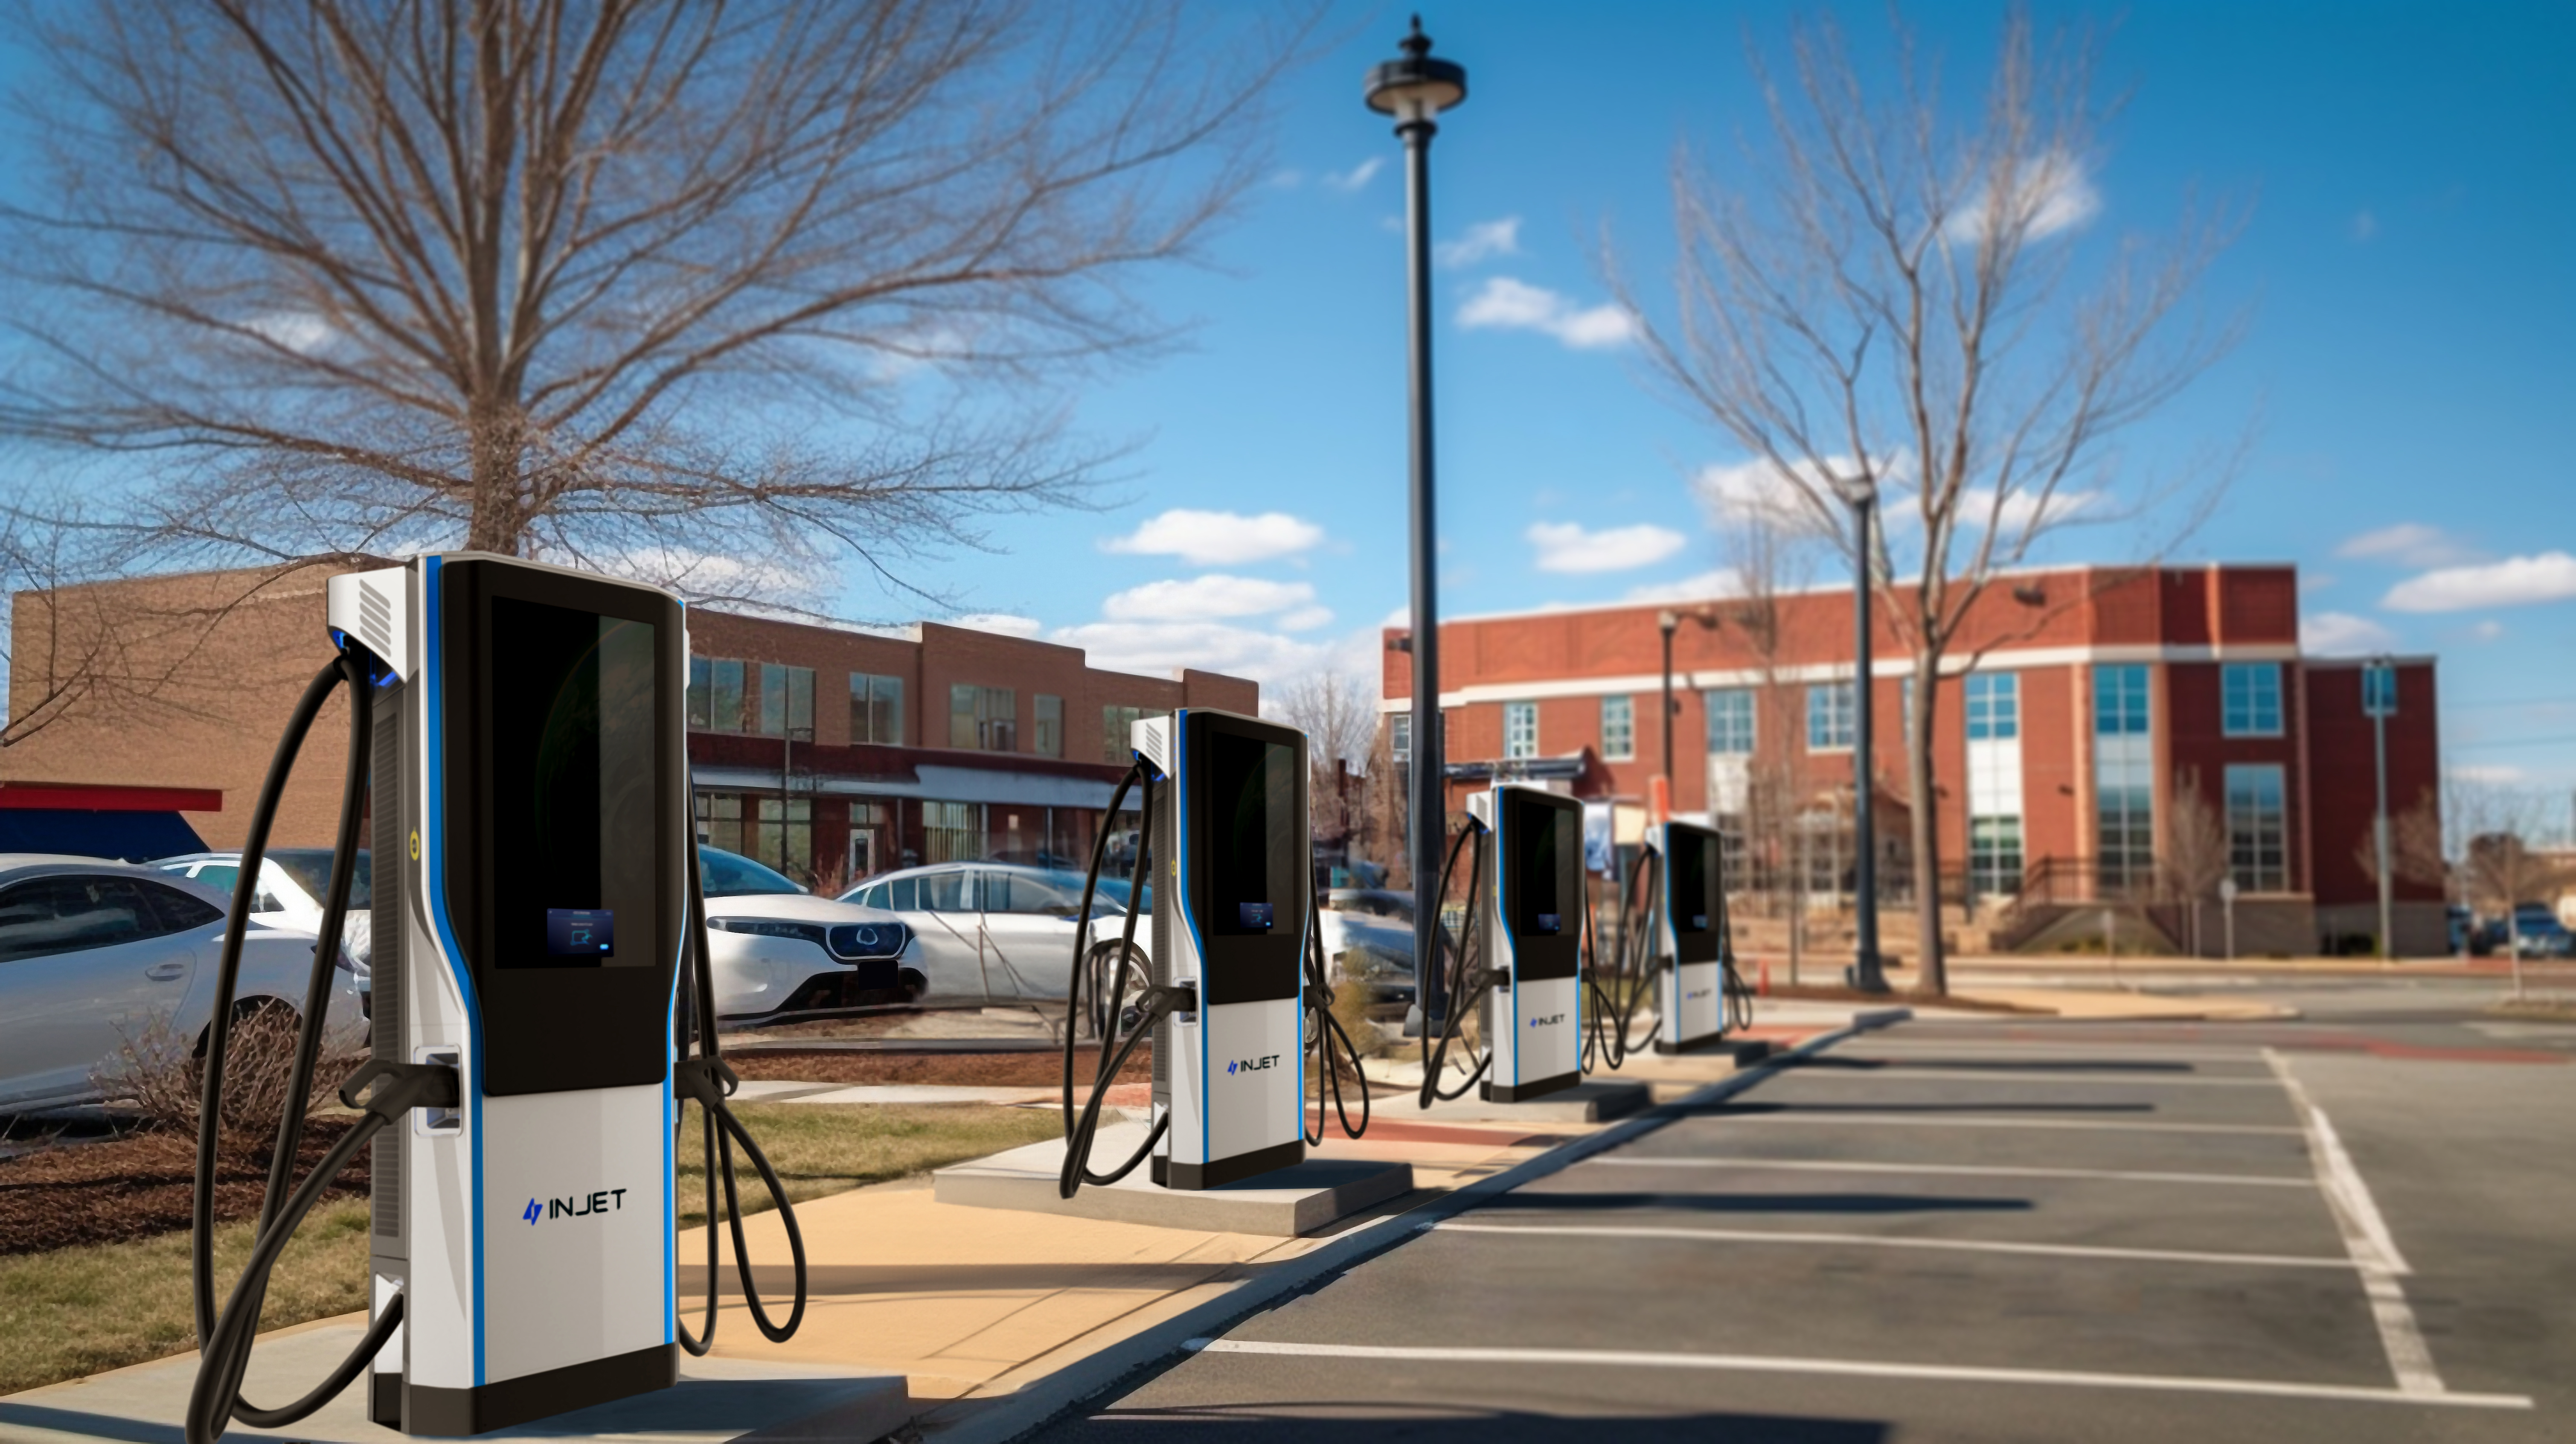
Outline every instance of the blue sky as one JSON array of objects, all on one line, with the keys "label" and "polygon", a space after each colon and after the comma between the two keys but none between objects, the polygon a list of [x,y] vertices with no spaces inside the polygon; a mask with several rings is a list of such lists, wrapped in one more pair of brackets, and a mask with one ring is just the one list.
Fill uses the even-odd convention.
[{"label": "blue sky", "polygon": [[[2576,13],[2557,7],[2276,4],[2037,8],[2038,21],[2107,24],[2100,84],[2129,98],[2087,166],[2098,204],[2082,240],[2167,231],[2189,196],[2251,203],[2251,221],[2206,285],[2212,311],[2253,308],[2244,344],[2133,440],[2142,455],[2254,437],[2239,476],[2175,560],[2295,561],[2313,643],[2329,649],[2437,653],[2443,670],[2445,744],[2453,765],[2563,788],[2576,784],[2576,541],[2563,419],[2576,412],[2569,257],[2576,257]],[[1145,438],[1104,511],[1006,520],[991,530],[995,554],[960,553],[923,570],[973,609],[1018,618],[1123,667],[1189,662],[1277,676],[1321,665],[1373,666],[1375,627],[1406,599],[1402,295],[1398,145],[1358,96],[1366,65],[1393,53],[1403,10],[1340,14],[1352,37],[1290,82],[1281,106],[1276,178],[1214,250],[1218,270],[1168,273],[1146,295],[1164,314],[1197,322],[1189,349],[1090,393],[1079,414],[1095,435]],[[1648,277],[1668,256],[1667,162],[1677,138],[1720,151],[1761,126],[1742,42],[1779,43],[1790,13],[1778,5],[1478,5],[1425,14],[1439,51],[1470,68],[1471,97],[1444,121],[1434,152],[1435,236],[1462,247],[1436,278],[1443,609],[1454,614],[1618,599],[1711,572],[1720,556],[1690,478],[1744,458],[1649,390],[1633,349],[1591,311],[1608,300],[1592,250],[1603,229]],[[1948,4],[1918,17],[1962,97],[1983,77],[2000,8]],[[2133,560],[2136,532],[2078,529],[2059,540],[2055,560]],[[1272,520],[1157,519],[1177,508]],[[1865,44],[1882,34],[1873,8],[1850,22]],[[846,604],[871,613],[895,604],[854,590]]]}]

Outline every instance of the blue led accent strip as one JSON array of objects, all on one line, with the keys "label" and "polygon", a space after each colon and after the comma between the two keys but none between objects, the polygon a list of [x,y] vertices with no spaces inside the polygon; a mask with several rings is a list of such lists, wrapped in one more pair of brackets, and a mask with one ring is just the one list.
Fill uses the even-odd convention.
[{"label": "blue led accent strip", "polygon": [[1519,1087],[1524,1040],[1521,1036],[1522,1018],[1518,1004],[1524,991],[1517,976],[1517,942],[1509,924],[1512,881],[1505,874],[1511,849],[1504,832],[1509,825],[1509,805],[1506,790],[1498,787],[1493,794],[1496,903],[1495,936],[1503,941],[1507,967],[1512,975],[1512,997],[1506,1034],[1512,1039],[1513,1065],[1513,1087]]},{"label": "blue led accent strip", "polygon": [[1210,959],[1204,939],[1190,906],[1188,880],[1180,875],[1188,856],[1187,758],[1186,743],[1189,709],[1183,707],[1172,714],[1172,755],[1171,788],[1175,817],[1174,862],[1180,865],[1170,872],[1181,917],[1193,945],[1197,968],[1198,1002],[1197,1049],[1202,1077],[1199,1099],[1202,1139],[1200,1167],[1212,1163],[1212,1076],[1208,1040],[1212,1027],[1212,1014],[1207,998]]},{"label": "blue led accent strip", "polygon": [[477,995],[466,959],[457,942],[447,905],[443,728],[442,558],[426,557],[424,624],[426,643],[418,673],[426,683],[426,794],[423,812],[423,855],[428,874],[428,913],[445,961],[464,1001],[467,1015],[466,1067],[469,1076],[464,1101],[467,1113],[469,1222],[471,1234],[474,1383],[478,1387],[487,1382],[486,1346],[483,1169],[484,1086],[482,1026]]},{"label": "blue led accent strip", "polygon": [[[662,1096],[662,1133],[665,1224],[663,1230],[665,1276],[666,1344],[676,1343],[676,1119],[677,1008],[680,981],[690,958],[689,877],[698,863],[695,840],[693,775],[687,751],[686,703],[688,655],[685,601],[679,603],[682,623],[680,735],[683,784],[677,804],[681,815],[683,868],[679,881],[683,918],[663,1034],[666,1046],[666,1081]],[[715,1221],[710,1216],[707,1227],[713,1229]]]}]

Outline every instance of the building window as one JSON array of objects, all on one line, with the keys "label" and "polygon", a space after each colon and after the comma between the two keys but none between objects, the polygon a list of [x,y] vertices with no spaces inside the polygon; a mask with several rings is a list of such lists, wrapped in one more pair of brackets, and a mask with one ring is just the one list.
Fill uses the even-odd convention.
[{"label": "building window", "polygon": [[2018,894],[2024,871],[2021,817],[2016,816],[1973,817],[1970,824],[1969,886],[1974,897]]},{"label": "building window", "polygon": [[955,683],[951,689],[950,730],[949,745],[954,748],[999,752],[1016,752],[1016,690]]},{"label": "building window", "polygon": [[2288,888],[2283,768],[2276,764],[2227,766],[2225,778],[2231,873],[2239,889],[2249,892],[2282,892]]},{"label": "building window", "polygon": [[981,804],[928,801],[923,803],[924,862],[929,863],[978,860],[982,857],[984,832]]},{"label": "building window", "polygon": [[1508,760],[1533,758],[1538,755],[1538,724],[1536,703],[1532,702],[1506,702],[1504,706],[1504,758]]},{"label": "building window", "polygon": [[1973,741],[2008,740],[2018,737],[2017,673],[1969,673],[1965,679],[1964,693],[1966,740]]},{"label": "building window", "polygon": [[1104,705],[1103,710],[1103,760],[1113,764],[1127,764],[1134,755],[1132,728],[1137,721],[1169,715],[1169,709],[1113,705]]},{"label": "building window", "polygon": [[2230,737],[2275,737],[2282,736],[2281,669],[2278,663],[2232,663],[2222,666],[2222,710],[2223,734]]},{"label": "building window", "polygon": [[762,798],[758,803],[756,820],[748,856],[797,880],[810,882],[813,877],[811,838],[811,800],[806,798]]},{"label": "building window", "polygon": [[2095,667],[2095,756],[2097,811],[2097,859],[2101,886],[2114,892],[2148,884],[2154,875],[2153,797],[2154,765],[2150,728],[2149,669],[2141,664]]},{"label": "building window", "polygon": [[1845,682],[1810,685],[1807,690],[1807,715],[1808,751],[1815,752],[1849,750],[1854,746],[1855,708],[1853,684]]},{"label": "building window", "polygon": [[1037,693],[1033,698],[1034,751],[1038,756],[1063,757],[1063,702],[1061,697]]},{"label": "building window", "polygon": [[740,793],[700,792],[696,794],[697,834],[702,844],[738,854],[745,853],[742,825],[742,797]]},{"label": "building window", "polygon": [[2396,674],[2393,666],[2371,664],[2362,670],[2363,708],[2364,716],[2395,716],[2398,709]]},{"label": "building window", "polygon": [[1707,718],[1707,752],[1718,755],[1748,756],[1754,752],[1756,736],[1754,694],[1750,689],[1735,688],[1707,691],[1703,696]]},{"label": "building window", "polygon": [[1408,711],[1388,714],[1390,758],[1396,765],[1408,764],[1411,760],[1411,715]]},{"label": "building window", "polygon": [[688,704],[689,725],[692,729],[726,733],[743,732],[744,702],[744,663],[739,660],[695,657],[691,659]]},{"label": "building window", "polygon": [[903,681],[899,677],[853,673],[850,677],[850,736],[853,743],[901,745],[904,739],[903,716]]},{"label": "building window", "polygon": [[1632,696],[1605,696],[1601,702],[1601,722],[1602,756],[1607,759],[1625,760],[1634,758],[1634,709]]},{"label": "building window", "polygon": [[759,664],[758,733],[767,736],[801,735],[809,740],[812,735],[814,669],[773,664]]}]

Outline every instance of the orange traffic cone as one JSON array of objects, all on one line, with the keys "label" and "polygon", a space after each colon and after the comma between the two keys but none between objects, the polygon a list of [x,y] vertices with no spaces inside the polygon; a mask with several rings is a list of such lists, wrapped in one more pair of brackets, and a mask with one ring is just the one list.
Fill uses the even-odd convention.
[{"label": "orange traffic cone", "polygon": [[1759,960],[1757,986],[1760,994],[1767,996],[1771,993],[1771,980],[1770,969],[1768,959]]}]

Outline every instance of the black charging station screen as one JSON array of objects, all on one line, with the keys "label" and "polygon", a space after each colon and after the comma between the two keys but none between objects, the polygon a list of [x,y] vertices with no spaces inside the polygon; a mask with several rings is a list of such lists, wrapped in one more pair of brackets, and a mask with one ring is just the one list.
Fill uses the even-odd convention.
[{"label": "black charging station screen", "polygon": [[1671,918],[1675,932],[1687,934],[1706,932],[1709,927],[1709,879],[1714,869],[1715,839],[1675,830],[1670,836],[1669,878]]},{"label": "black charging station screen", "polygon": [[[491,599],[490,685],[494,903],[499,967],[650,967],[655,913],[658,826],[664,809],[658,782],[657,628],[652,624],[506,597]],[[630,935],[621,947],[619,921]]]},{"label": "black charging station screen", "polygon": [[1577,889],[1567,884],[1564,876],[1580,853],[1577,812],[1506,791],[1505,804],[1512,814],[1504,821],[1511,852],[1509,860],[1515,926],[1523,935],[1556,936],[1571,930],[1565,909],[1577,901]]},{"label": "black charging station screen", "polygon": [[1267,935],[1296,926],[1294,900],[1299,896],[1294,841],[1297,800],[1294,750],[1287,745],[1213,729],[1209,732],[1211,850],[1213,932],[1225,935]]}]

